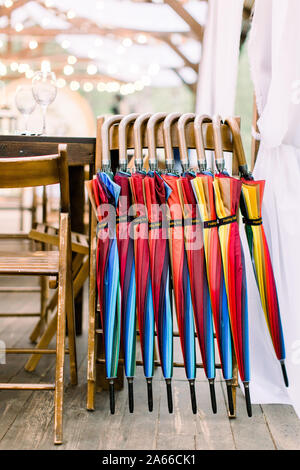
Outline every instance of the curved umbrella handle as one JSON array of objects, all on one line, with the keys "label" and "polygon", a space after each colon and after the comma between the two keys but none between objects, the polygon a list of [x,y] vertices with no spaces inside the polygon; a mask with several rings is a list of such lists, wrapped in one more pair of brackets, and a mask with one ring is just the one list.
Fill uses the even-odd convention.
[{"label": "curved umbrella handle", "polygon": [[224,171],[225,167],[225,163],[223,151],[222,137],[221,132],[221,127],[222,121],[220,115],[214,115],[212,119],[213,127],[213,133],[215,152],[215,160],[218,171],[221,173]]},{"label": "curved umbrella handle", "polygon": [[180,155],[181,163],[183,170],[183,171],[187,171],[189,167],[188,147],[187,146],[185,130],[188,123],[194,121],[195,117],[195,113],[186,113],[182,115],[178,121],[178,131],[179,143]]},{"label": "curved umbrella handle", "polygon": [[204,139],[203,130],[203,124],[206,123],[211,123],[212,121],[211,117],[207,115],[196,115],[194,122],[194,129],[196,149],[197,153],[198,165],[200,171],[205,171],[207,168],[207,161],[205,151]]},{"label": "curved umbrella handle", "polygon": [[180,118],[181,114],[182,113],[175,112],[168,114],[164,121],[163,126],[164,148],[165,146],[166,163],[167,171],[169,172],[173,171],[174,163],[174,156],[172,144],[171,129],[173,124]]},{"label": "curved umbrella handle", "polygon": [[156,145],[156,141],[155,132],[157,124],[165,119],[168,113],[164,113],[160,112],[152,115],[147,124],[147,137],[149,156],[149,166],[150,170],[156,170],[157,168]]},{"label": "curved umbrella handle", "polygon": [[136,170],[142,170],[143,166],[143,153],[142,132],[142,128],[145,123],[149,120],[152,115],[152,113],[146,113],[139,115],[135,121],[134,126],[134,150],[135,166]]},{"label": "curved umbrella handle", "polygon": [[229,117],[223,122],[228,125],[231,131],[233,138],[233,143],[237,155],[239,167],[239,171],[242,177],[248,179],[252,179],[251,173],[248,169],[245,154],[241,137],[240,129],[239,125],[237,121],[234,117]]},{"label": "curved umbrella handle", "polygon": [[123,117],[123,115],[115,115],[107,118],[104,122],[101,129],[102,149],[102,170],[107,171],[105,170],[110,170],[111,165],[110,152],[110,129],[114,124],[118,124],[121,120]]},{"label": "curved umbrella handle", "polygon": [[126,171],[127,169],[128,164],[127,149],[127,138],[129,125],[134,121],[136,120],[139,115],[138,113],[133,113],[124,117],[121,121],[119,127],[118,144],[119,142],[119,166],[121,171]]}]

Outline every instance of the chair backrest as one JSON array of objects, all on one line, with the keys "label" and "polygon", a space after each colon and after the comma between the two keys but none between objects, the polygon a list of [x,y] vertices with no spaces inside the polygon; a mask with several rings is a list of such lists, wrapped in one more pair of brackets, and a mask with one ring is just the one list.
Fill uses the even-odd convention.
[{"label": "chair backrest", "polygon": [[0,158],[0,188],[21,188],[39,186],[45,186],[59,183],[61,191],[61,212],[69,212],[69,182],[67,156],[67,145],[63,144],[58,144],[58,154],[34,157]]}]

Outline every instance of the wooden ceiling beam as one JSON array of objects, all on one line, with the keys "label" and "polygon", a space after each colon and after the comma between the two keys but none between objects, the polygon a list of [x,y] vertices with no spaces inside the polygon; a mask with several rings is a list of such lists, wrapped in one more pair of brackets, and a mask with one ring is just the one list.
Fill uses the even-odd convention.
[{"label": "wooden ceiling beam", "polygon": [[164,3],[170,6],[181,18],[183,20],[187,23],[191,30],[197,38],[201,41],[203,40],[204,29],[187,10],[183,7],[182,3],[177,0],[164,0]]},{"label": "wooden ceiling beam", "polygon": [[199,68],[198,64],[191,62],[180,50],[176,45],[174,45],[169,37],[165,38],[161,38],[161,40],[167,44],[183,61],[185,65],[186,66],[192,68],[197,74],[198,72],[198,68]]}]

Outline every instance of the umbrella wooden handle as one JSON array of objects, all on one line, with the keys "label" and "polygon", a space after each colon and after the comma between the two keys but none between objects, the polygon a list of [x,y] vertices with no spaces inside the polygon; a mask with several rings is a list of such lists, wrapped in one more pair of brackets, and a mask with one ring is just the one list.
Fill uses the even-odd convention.
[{"label": "umbrella wooden handle", "polygon": [[171,133],[172,125],[179,120],[181,114],[177,112],[172,113],[168,114],[163,123],[163,130],[164,144],[166,159],[166,163],[167,171],[172,171],[174,166],[174,156],[172,142],[172,138]]},{"label": "umbrella wooden handle", "polygon": [[236,153],[238,160],[240,174],[245,177],[249,177],[250,175],[247,164],[245,154],[241,137],[240,129],[239,125],[237,121],[234,117],[229,117],[223,122],[228,125],[231,131],[233,138],[233,143]]},{"label": "umbrella wooden handle", "polygon": [[139,114],[135,113],[133,113],[124,117],[121,121],[119,127],[118,141],[119,149],[119,166],[121,170],[126,171],[127,169],[128,164],[127,151],[127,140],[129,125],[138,118]]},{"label": "umbrella wooden handle", "polygon": [[142,133],[142,129],[145,124],[150,118],[152,115],[152,113],[146,113],[142,114],[135,120],[134,125],[134,152],[135,166],[137,170],[142,170],[143,166],[143,150]]},{"label": "umbrella wooden handle", "polygon": [[223,172],[225,168],[225,162],[224,158],[222,141],[221,128],[222,121],[220,115],[214,115],[212,119],[213,127],[214,149],[215,147],[215,160],[217,168],[219,172]]},{"label": "umbrella wooden handle", "polygon": [[212,119],[207,115],[198,115],[195,117],[194,124],[194,129],[196,149],[198,162],[198,166],[200,171],[205,171],[207,168],[207,162],[206,158],[204,141],[203,130],[203,124],[206,123],[211,123]]},{"label": "umbrella wooden handle", "polygon": [[119,123],[123,117],[123,115],[115,115],[107,118],[104,122],[101,129],[102,149],[102,163],[101,165],[103,170],[111,169],[110,168],[111,163],[110,156],[110,130],[112,126]]},{"label": "umbrella wooden handle", "polygon": [[154,170],[157,169],[156,143],[156,139],[155,135],[156,127],[159,123],[165,119],[168,113],[164,113],[160,112],[161,113],[156,113],[152,115],[147,124],[147,136],[149,156],[149,166],[150,170]]},{"label": "umbrella wooden handle", "polygon": [[189,167],[189,163],[188,148],[186,140],[186,135],[185,131],[186,129],[186,125],[190,122],[194,121],[195,117],[195,113],[187,113],[182,115],[178,121],[178,133],[179,141],[180,157],[182,166],[184,171],[186,171]]}]

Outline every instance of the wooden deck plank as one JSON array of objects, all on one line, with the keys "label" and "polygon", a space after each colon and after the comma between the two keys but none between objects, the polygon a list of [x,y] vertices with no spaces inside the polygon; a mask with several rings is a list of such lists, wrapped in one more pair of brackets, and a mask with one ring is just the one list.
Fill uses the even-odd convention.
[{"label": "wooden deck plank", "polygon": [[[260,405],[252,405],[252,411],[253,415],[250,419],[247,415],[244,395],[238,387],[236,394],[237,402],[237,418],[230,420],[231,427],[237,451],[238,450],[275,450],[276,448]],[[224,384],[221,385],[225,388]]]},{"label": "wooden deck plank", "polygon": [[286,405],[275,405],[262,405],[262,409],[270,432],[275,443],[277,449],[282,450],[300,450],[300,421],[295,412],[292,406]]}]

